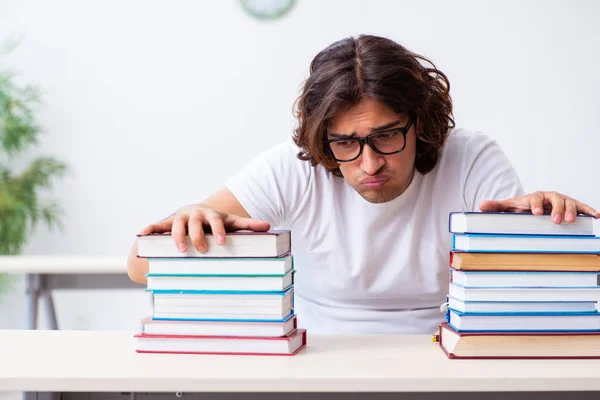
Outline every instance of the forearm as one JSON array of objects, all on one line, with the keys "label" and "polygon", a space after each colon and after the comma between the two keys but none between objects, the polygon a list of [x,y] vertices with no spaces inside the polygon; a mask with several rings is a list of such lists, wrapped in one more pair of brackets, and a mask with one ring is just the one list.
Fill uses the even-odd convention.
[{"label": "forearm", "polygon": [[127,272],[130,279],[135,282],[146,285],[147,281],[146,275],[148,272],[148,260],[144,258],[137,257],[137,239],[130,251],[128,258],[127,267]]},{"label": "forearm", "polygon": [[208,198],[199,203],[215,211],[227,214],[236,215],[242,217],[249,218],[250,216],[230,190],[226,188],[222,188],[208,197]]}]

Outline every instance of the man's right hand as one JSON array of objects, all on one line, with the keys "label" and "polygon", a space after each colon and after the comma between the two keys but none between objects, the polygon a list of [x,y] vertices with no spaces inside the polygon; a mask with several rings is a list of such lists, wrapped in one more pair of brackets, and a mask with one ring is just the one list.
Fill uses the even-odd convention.
[{"label": "man's right hand", "polygon": [[263,232],[270,229],[270,225],[268,222],[259,220],[216,211],[202,204],[183,207],[174,214],[163,220],[145,227],[140,231],[140,235],[147,235],[153,233],[161,233],[170,232],[180,252],[185,252],[187,249],[187,244],[185,239],[186,233],[189,235],[192,245],[201,253],[205,252],[208,248],[205,240],[205,229],[209,228],[213,235],[217,244],[221,245],[225,243],[225,236],[227,231],[246,230],[251,230],[257,232]]}]

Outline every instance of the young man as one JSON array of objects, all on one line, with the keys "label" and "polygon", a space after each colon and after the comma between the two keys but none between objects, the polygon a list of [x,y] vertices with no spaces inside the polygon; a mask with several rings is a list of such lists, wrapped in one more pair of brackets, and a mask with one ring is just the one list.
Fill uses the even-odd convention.
[{"label": "young man", "polygon": [[[188,232],[194,246],[205,252],[204,229],[211,230],[221,245],[226,231],[245,229],[260,231],[273,227],[292,230],[292,249],[295,260],[295,308],[300,324],[311,332],[346,333],[432,333],[445,316],[438,310],[448,291],[448,254],[451,247],[451,236],[448,232],[448,213],[455,211],[532,211],[535,215],[551,209],[551,217],[556,223],[573,222],[578,212],[600,217],[596,210],[576,200],[555,192],[524,194],[517,175],[499,146],[484,134],[454,128],[448,78],[428,61],[388,39],[371,36],[362,36],[336,42],[318,54],[312,62],[309,77],[297,102],[299,124],[292,138],[262,154],[230,180],[225,187],[199,204],[185,207],[170,217],[143,229],[142,234],[171,231],[174,241],[185,251],[184,235]],[[137,258],[135,244],[130,255],[128,270],[133,281],[144,283],[148,265],[146,260]]]}]

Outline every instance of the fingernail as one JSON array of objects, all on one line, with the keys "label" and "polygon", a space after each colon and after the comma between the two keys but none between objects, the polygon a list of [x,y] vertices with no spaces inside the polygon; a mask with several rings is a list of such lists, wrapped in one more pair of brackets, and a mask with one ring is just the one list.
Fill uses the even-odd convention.
[{"label": "fingernail", "polygon": [[566,219],[569,221],[573,221],[574,219],[574,215],[572,213],[568,213],[566,216]]},{"label": "fingernail", "polygon": [[197,251],[204,252],[206,250],[206,246],[204,245],[199,245],[197,249],[199,250]]},{"label": "fingernail", "polygon": [[543,210],[539,207],[536,207],[534,211],[536,213],[541,213],[542,211]]},{"label": "fingernail", "polygon": [[216,240],[218,244],[223,244],[224,242],[224,235],[220,234],[219,233],[216,237]]},{"label": "fingernail", "polygon": [[556,214],[553,218],[553,220],[555,223],[559,223],[561,218],[560,214]]},{"label": "fingernail", "polygon": [[186,251],[186,247],[185,243],[180,243],[178,246],[179,251],[183,252]]}]

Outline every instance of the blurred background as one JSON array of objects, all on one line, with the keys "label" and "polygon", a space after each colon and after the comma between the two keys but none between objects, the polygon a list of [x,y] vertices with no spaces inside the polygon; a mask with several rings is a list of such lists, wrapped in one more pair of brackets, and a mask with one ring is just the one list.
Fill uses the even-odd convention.
[{"label": "blurred background", "polygon": [[[39,192],[39,200],[55,200],[62,213],[56,217],[63,225],[62,231],[39,223],[26,237],[20,255],[112,256],[125,258],[140,228],[170,214],[182,205],[197,202],[224,185],[226,179],[261,152],[287,138],[296,124],[291,108],[313,57],[323,48],[344,37],[365,33],[386,36],[429,58],[450,78],[457,126],[483,131],[498,140],[519,173],[526,191],[557,190],[600,208],[600,189],[596,186],[600,143],[600,77],[596,71],[600,60],[600,2],[592,0],[413,1],[395,0],[298,0],[277,19],[260,19],[260,12],[286,6],[287,1],[140,1],[0,0],[0,43],[17,39],[16,48],[0,57],[0,71],[11,70],[18,84],[38,86],[43,96],[32,117],[40,129],[39,142],[10,157],[3,150],[0,163],[17,174],[27,169],[36,158],[47,156],[67,166],[65,174],[49,180],[53,184]],[[57,290],[53,295],[60,329],[138,329],[140,319],[151,313],[151,299],[140,285],[139,289]],[[0,294],[0,329],[24,328],[26,306],[23,275],[5,276]],[[43,307],[39,327],[46,327]]]}]

